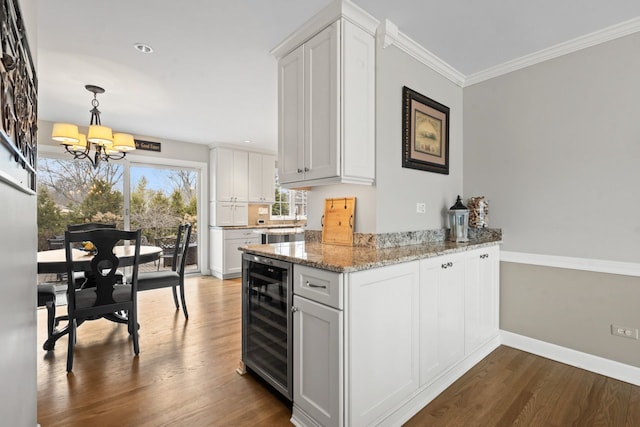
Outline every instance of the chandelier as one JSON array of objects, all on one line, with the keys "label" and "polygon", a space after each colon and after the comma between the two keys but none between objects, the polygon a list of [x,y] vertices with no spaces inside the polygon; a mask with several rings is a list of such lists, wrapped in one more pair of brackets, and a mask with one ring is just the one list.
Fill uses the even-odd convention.
[{"label": "chandelier", "polygon": [[[103,161],[123,159],[128,151],[132,151],[136,149],[133,136],[125,133],[113,133],[111,128],[101,125],[99,106],[97,94],[106,92],[103,88],[93,85],[85,85],[86,89],[93,94],[90,123],[87,135],[79,133],[77,125],[66,123],[55,123],[52,132],[52,139],[65,146],[66,151],[72,155],[74,159],[88,159],[95,169]],[[92,147],[95,152],[92,156],[90,153]]]}]

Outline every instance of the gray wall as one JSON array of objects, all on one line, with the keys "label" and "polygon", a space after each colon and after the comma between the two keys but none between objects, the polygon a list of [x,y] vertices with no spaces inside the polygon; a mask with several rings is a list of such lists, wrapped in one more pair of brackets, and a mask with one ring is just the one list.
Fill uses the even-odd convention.
[{"label": "gray wall", "polygon": [[[0,181],[0,198],[3,206],[0,210],[3,246],[0,268],[2,279],[0,286],[0,300],[4,303],[0,315],[0,342],[2,346],[0,355],[0,424],[10,426],[35,426],[37,414],[36,349],[36,241],[36,197],[22,192]],[[36,61],[36,51],[35,0],[21,0],[20,3],[32,55]],[[14,162],[8,162],[4,146],[0,144],[1,170],[14,176],[21,173]]]},{"label": "gray wall", "polygon": [[639,278],[635,277],[502,262],[501,267],[501,304],[500,317],[501,329],[587,353],[635,366],[640,368],[640,341],[610,335],[610,324],[626,327],[640,327],[640,311],[637,306],[640,299]]},{"label": "gray wall", "polygon": [[640,181],[640,115],[637,108],[640,95],[640,56],[637,52],[640,41],[640,34],[635,34],[561,57],[469,87],[464,89],[465,163],[464,189],[467,195],[484,194],[490,201],[490,223],[502,228],[505,236],[503,250],[631,262],[640,262],[640,233],[638,185]]},{"label": "gray wall", "polygon": [[[308,198],[308,229],[321,230],[320,221],[326,197],[356,196],[356,232],[367,233],[382,233],[442,228],[447,226],[445,212],[455,201],[457,195],[462,193],[462,89],[394,46],[383,49],[377,45],[376,52],[376,181],[374,187],[355,185],[336,185],[311,188]],[[450,174],[446,175],[404,168],[402,166],[402,89],[404,85],[445,105],[450,108]],[[426,214],[416,214],[416,202],[426,202]]]},{"label": "gray wall", "polygon": [[[445,214],[449,207],[454,204],[458,193],[462,196],[463,180],[463,90],[458,86],[394,46],[383,49],[378,45],[376,53],[376,151],[377,220],[376,233],[382,233],[444,228],[448,226]],[[450,156],[449,175],[445,175],[402,167],[402,86],[406,86],[450,108]],[[426,202],[426,213],[421,214],[416,213],[416,202]]]},{"label": "gray wall", "polygon": [[[640,97],[640,57],[637,53],[640,34],[634,34],[567,55],[471,86],[464,89],[464,122],[465,143],[464,186],[466,195],[485,195],[490,201],[490,225],[503,228],[504,235],[503,250],[517,252],[636,263],[640,263],[640,199],[638,191],[640,180],[640,121],[637,104]],[[618,322],[625,327],[639,328],[640,278],[634,277],[502,262],[501,272],[501,329],[640,367],[640,341],[610,336],[610,324]]]}]

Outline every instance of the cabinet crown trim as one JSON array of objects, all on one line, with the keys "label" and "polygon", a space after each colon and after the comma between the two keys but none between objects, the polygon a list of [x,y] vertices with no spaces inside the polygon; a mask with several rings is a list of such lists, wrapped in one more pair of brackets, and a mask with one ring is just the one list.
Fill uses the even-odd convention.
[{"label": "cabinet crown trim", "polygon": [[281,58],[339,19],[346,19],[361,28],[372,36],[375,36],[379,21],[371,15],[348,0],[335,0],[303,24],[269,52],[277,59]]}]

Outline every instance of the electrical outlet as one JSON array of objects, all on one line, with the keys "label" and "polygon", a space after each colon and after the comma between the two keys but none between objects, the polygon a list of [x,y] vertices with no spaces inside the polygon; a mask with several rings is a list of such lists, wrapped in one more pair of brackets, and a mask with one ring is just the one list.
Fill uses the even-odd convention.
[{"label": "electrical outlet", "polygon": [[611,334],[617,336],[639,340],[639,332],[638,328],[628,328],[615,325],[611,324]]},{"label": "electrical outlet", "polygon": [[427,204],[418,202],[416,205],[416,213],[425,213],[426,211],[426,205]]}]

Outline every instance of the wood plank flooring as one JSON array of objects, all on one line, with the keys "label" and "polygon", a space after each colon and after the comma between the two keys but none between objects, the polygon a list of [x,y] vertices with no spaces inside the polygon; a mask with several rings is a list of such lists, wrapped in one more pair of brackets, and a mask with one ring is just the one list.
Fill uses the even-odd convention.
[{"label": "wood plank flooring", "polygon": [[[46,337],[46,310],[38,309],[38,421],[43,427],[66,426],[289,426],[290,409],[249,375],[241,376],[234,372],[240,358],[241,301],[239,280],[221,280],[205,276],[188,278],[186,287],[190,318],[186,322],[181,312],[175,311],[170,289],[143,292],[139,294],[140,355],[135,358],[125,325],[116,325],[104,320],[87,322],[79,327],[73,373],[66,375],[66,337],[59,340],[54,351],[47,354],[41,347]],[[640,388],[618,381],[503,346],[497,349],[410,420],[408,426],[640,426]],[[60,315],[67,310],[59,307]]]}]

